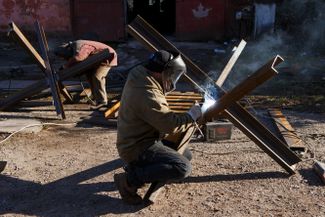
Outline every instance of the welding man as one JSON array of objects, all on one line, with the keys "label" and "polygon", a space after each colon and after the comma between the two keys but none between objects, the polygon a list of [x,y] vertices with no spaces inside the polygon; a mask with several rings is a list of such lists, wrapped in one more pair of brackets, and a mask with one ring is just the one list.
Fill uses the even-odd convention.
[{"label": "welding man", "polygon": [[94,100],[91,100],[90,103],[92,104],[91,108],[96,110],[107,105],[106,79],[108,73],[113,66],[117,66],[117,55],[114,49],[106,44],[95,41],[85,40],[78,40],[66,43],[59,46],[54,50],[54,54],[65,59],[67,61],[60,69],[68,68],[79,62],[80,62],[86,59],[90,56],[100,52],[105,49],[109,49],[109,52],[113,54],[107,59],[102,62],[97,66],[94,67],[86,72],[87,79],[90,85],[92,96]]},{"label": "welding man", "polygon": [[116,185],[123,200],[129,204],[138,204],[142,202],[142,198],[137,194],[137,190],[142,187],[145,183],[160,182],[165,183],[169,181],[181,180],[189,175],[191,171],[191,166],[190,162],[192,155],[188,148],[182,155],[175,150],[167,146],[167,141],[163,139],[165,135],[184,132],[196,122],[202,115],[200,105],[194,105],[186,113],[175,113],[170,109],[166,100],[166,95],[175,89],[176,83],[179,79],[186,71],[186,66],[179,53],[176,53],[163,50],[159,50],[152,55],[146,62],[133,68],[130,72],[123,90],[118,118],[117,147],[119,155],[126,163],[125,172],[114,175],[114,180]]}]

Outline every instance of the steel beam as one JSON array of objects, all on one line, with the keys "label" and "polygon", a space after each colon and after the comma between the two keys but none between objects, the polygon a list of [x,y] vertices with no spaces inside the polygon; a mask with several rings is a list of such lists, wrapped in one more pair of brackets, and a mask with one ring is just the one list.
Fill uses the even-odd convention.
[{"label": "steel beam", "polygon": [[216,103],[207,109],[207,111],[203,114],[203,118],[208,121],[219,116],[219,112],[220,113],[228,107],[235,102],[239,100],[263,83],[272,77],[279,73],[273,68],[284,60],[280,56],[276,56],[267,63],[253,74],[247,78],[230,91],[224,94],[220,99],[216,99]]},{"label": "steel beam", "polygon": [[38,42],[40,47],[45,66],[45,71],[51,91],[54,103],[54,105],[56,109],[57,115],[60,115],[62,119],[66,118],[60,95],[58,90],[59,88],[58,82],[55,76],[55,72],[52,68],[51,64],[50,63],[49,56],[48,52],[49,52],[48,44],[46,39],[44,30],[43,28],[37,20],[35,24],[36,33],[38,38]]}]

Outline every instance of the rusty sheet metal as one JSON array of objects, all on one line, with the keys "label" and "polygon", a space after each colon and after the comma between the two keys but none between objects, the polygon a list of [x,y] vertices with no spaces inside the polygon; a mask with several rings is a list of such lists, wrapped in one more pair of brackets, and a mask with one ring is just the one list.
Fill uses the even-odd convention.
[{"label": "rusty sheet metal", "polygon": [[[108,58],[112,55],[108,50],[109,49],[106,49],[101,52],[91,56],[85,60],[69,68],[59,71],[57,75],[59,81],[63,81],[69,78],[83,73],[97,64]],[[1,99],[0,106],[0,110],[5,110],[16,104],[20,101],[26,98],[28,98],[48,88],[48,84],[47,79],[42,79],[28,86],[17,93],[13,94],[2,100]]]},{"label": "rusty sheet metal", "polygon": [[[252,115],[238,103],[234,103],[224,111],[224,115],[232,121],[234,125],[238,127],[264,151],[273,159],[283,167],[288,173],[293,174],[295,173],[295,164],[302,160],[294,153],[279,139],[273,134],[261,123]],[[144,20],[139,15],[128,27],[128,32],[142,43],[151,51],[154,51],[158,49],[163,49],[175,51],[180,53],[188,68],[188,74],[200,87],[200,82],[210,81],[212,85],[216,83],[202,70],[159,33]],[[220,93],[224,94],[226,93],[222,88],[215,85],[215,87]]]},{"label": "rusty sheet metal", "polygon": [[303,153],[307,151],[304,143],[299,137],[292,126],[291,125],[283,114],[280,109],[274,108],[272,109],[268,109],[269,114],[272,118],[277,129],[281,136],[283,141],[289,146],[291,150],[301,153]]}]

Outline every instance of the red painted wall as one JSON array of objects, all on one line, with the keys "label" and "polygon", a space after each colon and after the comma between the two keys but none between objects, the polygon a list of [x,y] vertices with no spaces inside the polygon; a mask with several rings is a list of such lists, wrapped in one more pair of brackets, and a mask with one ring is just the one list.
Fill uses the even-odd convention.
[{"label": "red painted wall", "polygon": [[126,21],[125,14],[125,6],[123,0],[73,0],[72,20],[73,25],[73,29],[74,35],[78,38],[86,34],[93,34],[97,36],[98,40],[103,41],[123,41],[126,35],[125,28]]},{"label": "red painted wall", "polygon": [[43,26],[46,32],[64,31],[71,32],[70,9],[70,0],[0,0],[0,31],[4,32],[8,30],[8,23],[12,21],[16,23],[19,28],[27,30],[34,30],[34,23],[37,18]]},{"label": "red painted wall", "polygon": [[224,36],[225,26],[225,20],[226,0],[185,0],[176,0],[176,35],[178,39],[185,40],[199,40],[216,39],[220,39]]}]

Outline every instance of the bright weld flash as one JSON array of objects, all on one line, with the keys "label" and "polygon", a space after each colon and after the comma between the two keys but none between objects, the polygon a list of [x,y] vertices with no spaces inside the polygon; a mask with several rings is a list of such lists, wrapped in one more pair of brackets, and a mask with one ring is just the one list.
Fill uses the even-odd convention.
[{"label": "bright weld flash", "polygon": [[206,110],[210,107],[215,103],[216,103],[216,100],[213,99],[209,97],[205,97],[205,99],[204,103],[201,108],[202,113],[206,112]]}]

